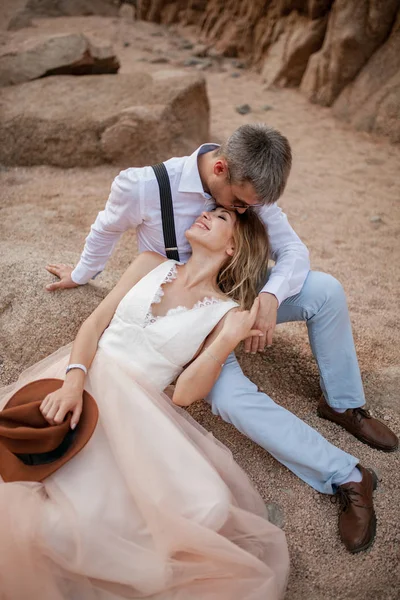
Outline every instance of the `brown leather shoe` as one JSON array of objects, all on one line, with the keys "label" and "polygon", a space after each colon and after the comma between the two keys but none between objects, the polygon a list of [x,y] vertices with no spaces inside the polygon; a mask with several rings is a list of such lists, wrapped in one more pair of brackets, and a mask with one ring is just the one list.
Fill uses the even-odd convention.
[{"label": "brown leather shoe", "polygon": [[339,486],[336,495],[341,505],[341,512],[339,518],[339,531],[341,539],[349,552],[354,553],[363,551],[370,547],[375,537],[376,529],[376,518],[373,503],[373,492],[376,488],[378,479],[374,471],[366,469],[360,465],[357,465],[362,475],[362,481],[358,483],[350,482]]},{"label": "brown leather shoe", "polygon": [[341,426],[352,434],[361,441],[374,448],[387,452],[394,452],[398,447],[399,441],[396,435],[382,422],[372,417],[368,411],[362,408],[348,409],[343,413],[339,413],[335,411],[327,404],[322,394],[318,408],[318,415],[323,418],[331,421]]}]

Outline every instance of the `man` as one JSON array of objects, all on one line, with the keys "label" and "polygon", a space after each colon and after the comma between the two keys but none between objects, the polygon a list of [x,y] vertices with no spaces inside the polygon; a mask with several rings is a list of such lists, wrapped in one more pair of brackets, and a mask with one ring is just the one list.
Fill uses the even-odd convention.
[{"label": "man", "polygon": [[[260,307],[255,327],[265,334],[247,341],[244,350],[254,353],[271,344],[276,323],[301,320],[306,322],[313,353],[319,367],[322,395],[318,410],[320,416],[335,422],[369,445],[384,451],[394,451],[398,446],[398,438],[384,424],[374,419],[362,408],[365,401],[344,292],[338,281],[328,274],[310,271],[308,250],[290,226],[285,215],[276,203],[283,192],[291,167],[291,152],[288,140],[278,132],[262,124],[250,124],[239,127],[223,145],[204,144],[189,157],[171,159],[165,162],[171,184],[178,249],[181,261],[187,261],[190,249],[183,233],[204,210],[213,206],[213,198],[220,205],[240,213],[246,210],[257,210],[268,229],[275,265],[260,295]],[[339,520],[340,535],[349,552],[358,552],[370,546],[374,538],[376,522],[372,497],[377,475],[358,464],[358,460],[327,442],[322,436],[287,410],[276,404],[245,377],[235,357],[231,355],[208,399],[213,411],[264,448],[315,489],[328,494],[338,493],[343,505]],[[84,284],[103,270],[120,235],[129,228],[136,227],[140,251],[151,250],[165,254],[158,185],[152,167],[123,170],[114,180],[106,207],[98,216],[87,239],[81,258],[75,269],[64,265],[49,265],[47,269],[61,280],[47,286],[50,291]]]}]

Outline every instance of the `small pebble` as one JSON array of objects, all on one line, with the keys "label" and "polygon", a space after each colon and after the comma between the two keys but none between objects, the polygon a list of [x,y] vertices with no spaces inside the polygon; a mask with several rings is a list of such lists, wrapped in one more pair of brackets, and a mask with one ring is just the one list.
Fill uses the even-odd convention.
[{"label": "small pebble", "polygon": [[283,528],[284,522],[284,517],[282,508],[277,504],[275,503],[270,503],[266,505],[268,510],[268,517],[270,522],[276,526],[280,528]]},{"label": "small pebble", "polygon": [[266,104],[264,105],[263,105],[262,109],[265,111],[273,110],[273,106]]},{"label": "small pebble", "polygon": [[125,41],[123,44],[124,47],[129,47],[130,46],[130,42]]},{"label": "small pebble", "polygon": [[246,64],[242,61],[236,60],[234,60],[232,64],[235,68],[240,69],[244,69],[246,68]]},{"label": "small pebble", "polygon": [[198,44],[193,47],[193,52],[194,56],[199,57],[205,57],[207,54],[208,47],[206,45],[202,44]]},{"label": "small pebble", "polygon": [[382,222],[382,218],[378,215],[375,215],[371,217],[370,220],[371,223],[380,223]]},{"label": "small pebble", "polygon": [[166,57],[160,56],[162,57],[156,57],[150,60],[150,63],[155,64],[162,64],[169,63],[170,61],[170,59]]},{"label": "small pebble", "polygon": [[189,50],[193,49],[194,46],[193,43],[192,43],[188,41],[184,41],[180,46],[181,49]]},{"label": "small pebble", "polygon": [[186,66],[194,66],[204,64],[204,62],[203,60],[198,58],[193,57],[184,61],[183,65]]},{"label": "small pebble", "polygon": [[240,105],[235,108],[236,112],[237,112],[242,115],[243,115],[247,114],[251,112],[251,108],[249,104],[242,104],[244,105]]},{"label": "small pebble", "polygon": [[241,74],[237,72],[233,72],[231,75],[232,78],[238,78],[242,75]]}]

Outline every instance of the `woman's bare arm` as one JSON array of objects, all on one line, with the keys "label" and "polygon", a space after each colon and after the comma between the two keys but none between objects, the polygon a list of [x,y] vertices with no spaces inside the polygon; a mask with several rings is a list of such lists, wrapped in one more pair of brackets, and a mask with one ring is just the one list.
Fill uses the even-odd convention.
[{"label": "woman's bare arm", "polygon": [[[155,252],[144,252],[138,256],[128,268],[114,288],[84,322],[80,328],[73,344],[69,363],[82,364],[89,369],[96,353],[99,340],[102,334],[109,324],[121,300],[136,283],[159,264],[167,259]],[[82,394],[84,387],[85,373],[80,369],[73,369],[67,374],[62,388],[46,397],[41,406],[42,413],[51,424],[61,423],[64,419],[66,414],[71,411],[73,412],[71,426],[76,425],[80,416],[82,400]]]},{"label": "woman's bare arm", "polygon": [[183,372],[177,380],[172,400],[178,406],[188,406],[197,400],[203,399],[211,390],[219,376],[223,364],[229,355],[240,342],[250,336],[261,335],[261,331],[252,329],[257,314],[259,302],[257,297],[250,311],[243,311],[236,309],[230,310],[214,329],[206,340],[198,355],[193,361]]}]

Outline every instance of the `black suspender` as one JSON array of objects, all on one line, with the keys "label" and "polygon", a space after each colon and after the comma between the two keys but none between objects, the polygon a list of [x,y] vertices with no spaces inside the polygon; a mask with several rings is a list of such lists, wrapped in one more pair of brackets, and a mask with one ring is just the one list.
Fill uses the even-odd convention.
[{"label": "black suspender", "polygon": [[173,207],[170,182],[167,170],[163,162],[152,166],[159,185],[162,222],[165,248],[167,258],[179,261],[179,256],[176,239],[174,220]]}]

